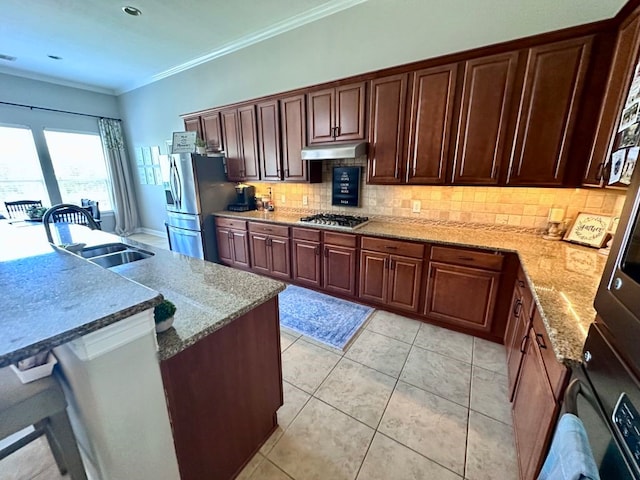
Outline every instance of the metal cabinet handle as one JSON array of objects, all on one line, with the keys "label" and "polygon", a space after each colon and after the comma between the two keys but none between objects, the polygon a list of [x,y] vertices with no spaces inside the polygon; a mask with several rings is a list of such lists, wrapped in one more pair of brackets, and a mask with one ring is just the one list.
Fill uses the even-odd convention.
[{"label": "metal cabinet handle", "polygon": [[525,284],[525,282],[521,280],[517,280],[519,287],[524,288]]},{"label": "metal cabinet handle", "polygon": [[476,260],[472,257],[466,256],[459,256],[458,259],[464,261],[474,261]]},{"label": "metal cabinet handle", "polygon": [[395,169],[394,178],[398,179],[399,177],[399,169],[397,166]]},{"label": "metal cabinet handle", "polygon": [[393,259],[391,259],[390,262],[390,270],[394,270],[395,263]]},{"label": "metal cabinet handle", "polygon": [[389,260],[390,259],[386,258],[384,260],[384,268],[387,269],[388,269],[388,266]]},{"label": "metal cabinet handle", "polygon": [[529,335],[525,335],[522,340],[521,343],[519,351],[524,354],[526,353],[526,342],[529,337],[527,336]]},{"label": "metal cabinet handle", "polygon": [[290,175],[289,170],[288,168],[284,170],[285,174],[285,177],[289,177]]},{"label": "metal cabinet handle", "polygon": [[540,349],[547,349],[547,347],[544,340],[543,334],[539,333],[537,333],[536,336],[536,342]]},{"label": "metal cabinet handle", "polygon": [[517,318],[519,318],[521,311],[522,303],[523,303],[521,298],[518,298],[516,302],[516,304],[513,311],[513,315]]},{"label": "metal cabinet handle", "polygon": [[597,182],[600,182],[602,179],[604,170],[605,162],[601,162],[599,165],[597,173],[595,178]]},{"label": "metal cabinet handle", "polygon": [[320,255],[320,247],[318,246],[316,246],[314,250],[315,251],[315,255],[318,256]]},{"label": "metal cabinet handle", "polygon": [[229,231],[228,233],[228,237],[229,239],[233,239],[233,232]]},{"label": "metal cabinet handle", "polygon": [[270,228],[263,228],[264,231],[272,232],[272,229]]},{"label": "metal cabinet handle", "polygon": [[329,256],[329,249],[330,248],[326,247],[324,249],[324,256],[327,257]]},{"label": "metal cabinet handle", "polygon": [[396,250],[399,248],[395,246],[386,246],[383,248],[391,250]]}]

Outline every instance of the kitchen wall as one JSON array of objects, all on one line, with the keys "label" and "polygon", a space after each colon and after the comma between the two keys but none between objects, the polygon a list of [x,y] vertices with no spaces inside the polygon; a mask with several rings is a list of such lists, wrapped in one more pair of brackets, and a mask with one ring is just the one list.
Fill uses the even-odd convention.
[{"label": "kitchen wall", "polygon": [[[599,213],[619,217],[623,206],[626,192],[618,190],[550,188],[431,186],[401,186],[369,185],[363,180],[361,192],[361,204],[360,208],[346,207],[335,207],[331,205],[331,189],[332,167],[340,165],[361,166],[364,180],[366,176],[366,157],[353,160],[323,161],[323,184],[254,183],[258,196],[267,195],[268,187],[272,187],[272,198],[276,208],[286,210],[324,212],[341,212],[353,215],[374,216],[388,216],[397,218],[451,221],[492,225],[507,225],[537,230],[546,228],[549,209],[554,204],[565,208],[567,220],[575,218],[578,212]],[[412,212],[413,203],[416,199],[421,204],[419,213]],[[307,196],[308,206],[303,205],[303,196]]]},{"label": "kitchen wall", "polygon": [[[450,16],[451,8],[447,2],[427,2],[423,0],[369,0],[364,3],[173,76],[119,96],[131,150],[138,146],[159,145],[164,154],[164,143],[174,131],[183,130],[183,124],[178,115],[333,80],[356,74],[585,23],[613,16],[623,4],[625,0],[540,0],[524,2],[509,0],[459,1],[459,15]],[[137,184],[136,191],[142,226],[151,230],[164,231],[164,194],[162,187]],[[406,195],[404,187],[374,187],[371,192],[386,192],[371,196],[371,202],[380,202],[390,194],[394,200]],[[425,192],[436,192],[435,187],[420,187]],[[278,188],[304,188],[279,186]],[[384,208],[378,203],[374,208]]]}]

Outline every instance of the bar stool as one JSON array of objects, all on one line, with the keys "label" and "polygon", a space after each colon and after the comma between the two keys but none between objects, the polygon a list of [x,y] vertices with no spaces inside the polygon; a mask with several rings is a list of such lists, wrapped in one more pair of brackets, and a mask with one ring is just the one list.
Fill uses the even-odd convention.
[{"label": "bar stool", "polygon": [[69,473],[72,480],[87,480],[80,454],[66,410],[67,403],[61,386],[55,377],[49,376],[23,385],[10,367],[0,368],[0,438],[5,438],[30,426],[34,426],[35,430],[12,444],[0,450],[0,459],[4,458],[41,436],[45,434],[61,475]]}]

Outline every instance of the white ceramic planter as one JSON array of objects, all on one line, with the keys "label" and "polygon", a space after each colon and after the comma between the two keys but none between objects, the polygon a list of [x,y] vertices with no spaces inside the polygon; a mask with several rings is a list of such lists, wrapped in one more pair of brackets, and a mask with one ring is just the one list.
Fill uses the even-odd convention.
[{"label": "white ceramic planter", "polygon": [[23,384],[29,383],[44,377],[51,375],[54,367],[58,362],[56,357],[50,352],[47,357],[47,363],[24,370],[20,370],[13,365],[10,365],[11,368]]},{"label": "white ceramic planter", "polygon": [[161,333],[169,329],[172,325],[174,321],[174,316],[171,317],[161,322],[159,322],[155,324],[155,329],[157,333]]},{"label": "white ceramic planter", "polygon": [[197,147],[196,145],[196,153],[198,154],[202,154],[202,155],[206,154],[206,147]]}]

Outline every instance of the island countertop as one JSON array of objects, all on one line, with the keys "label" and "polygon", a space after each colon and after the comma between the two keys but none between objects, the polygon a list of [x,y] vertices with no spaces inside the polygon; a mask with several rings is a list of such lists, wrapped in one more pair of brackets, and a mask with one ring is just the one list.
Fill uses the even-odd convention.
[{"label": "island countertop", "polygon": [[100,267],[83,258],[48,244],[41,225],[20,228],[1,224],[0,280],[4,286],[1,294],[5,307],[0,324],[2,334],[0,342],[0,366],[5,366],[43,350],[51,348],[155,306],[165,297],[177,305],[174,327],[158,335],[159,360],[167,359],[276,295],[285,288],[284,283],[156,248],[97,230],[92,231],[82,227],[74,228],[65,242],[83,242],[88,246],[114,242],[122,242],[153,252],[153,257],[108,269]]},{"label": "island countertop", "polygon": [[[584,342],[590,325],[595,318],[596,313],[593,307],[593,300],[607,260],[594,249],[559,241],[548,241],[531,233],[519,233],[513,229],[470,224],[457,224],[423,221],[406,221],[379,217],[349,233],[464,247],[468,247],[513,253],[518,255],[536,303],[550,338],[556,358],[561,362],[570,366],[580,361]],[[255,211],[239,213],[238,212],[215,212],[216,216],[277,223],[308,228],[333,228],[320,225],[298,222],[302,214],[285,211]],[[345,232],[344,228],[335,230]]]}]

